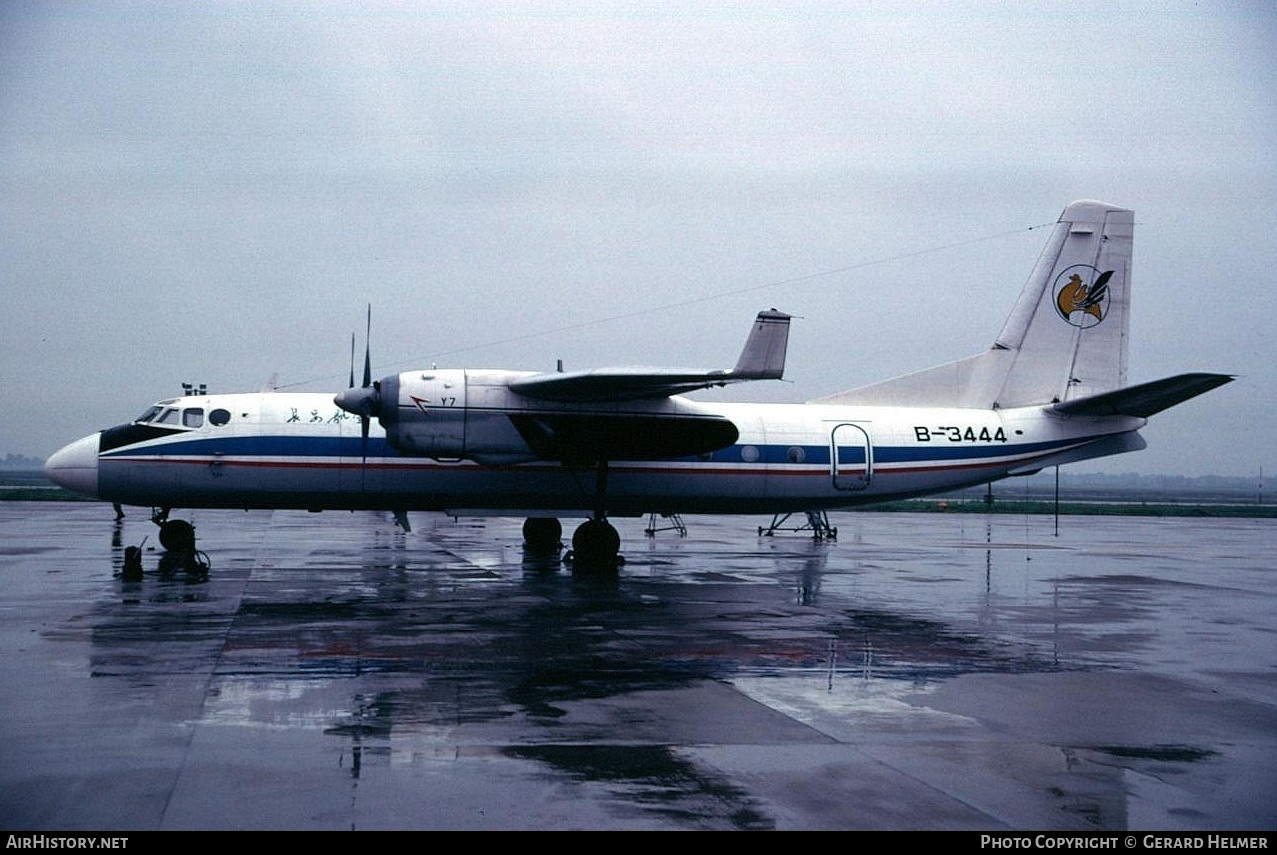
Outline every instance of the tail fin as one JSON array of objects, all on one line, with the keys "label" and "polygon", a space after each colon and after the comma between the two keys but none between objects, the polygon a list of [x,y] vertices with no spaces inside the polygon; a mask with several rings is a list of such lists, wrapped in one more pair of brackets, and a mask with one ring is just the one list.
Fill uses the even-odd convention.
[{"label": "tail fin", "polygon": [[1062,402],[1112,391],[1125,385],[1128,348],[1133,211],[1086,199],[1065,208],[1004,327],[989,351],[966,359],[819,399],[820,403],[978,407],[1010,407]]},{"label": "tail fin", "polygon": [[741,379],[782,379],[786,356],[789,327],[791,316],[773,308],[758,314],[749,336],[735,367],[731,372],[732,376]]},{"label": "tail fin", "polygon": [[995,401],[1003,407],[1072,400],[1118,389],[1126,383],[1134,212],[1097,202],[1074,202],[1064,211],[1038,264],[994,346],[1014,352],[1015,357]]}]

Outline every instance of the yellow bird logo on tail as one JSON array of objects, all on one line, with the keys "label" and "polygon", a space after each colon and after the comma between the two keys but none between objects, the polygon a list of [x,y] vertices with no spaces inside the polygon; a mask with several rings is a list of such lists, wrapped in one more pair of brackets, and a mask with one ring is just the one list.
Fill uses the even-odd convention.
[{"label": "yellow bird logo on tail", "polygon": [[[1068,277],[1066,282],[1058,290],[1056,296],[1056,306],[1061,317],[1071,325],[1086,328],[1094,326],[1102,321],[1107,310],[1109,295],[1108,283],[1114,272],[1113,270],[1104,271],[1088,286],[1082,273],[1075,268],[1071,271],[1066,271],[1058,278]],[[1095,268],[1082,268],[1087,271],[1099,273]],[[1080,317],[1075,313],[1082,313]]]}]

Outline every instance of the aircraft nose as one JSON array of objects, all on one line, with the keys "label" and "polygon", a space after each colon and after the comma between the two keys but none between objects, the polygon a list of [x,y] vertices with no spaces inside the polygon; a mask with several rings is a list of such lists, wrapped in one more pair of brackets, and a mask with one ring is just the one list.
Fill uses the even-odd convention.
[{"label": "aircraft nose", "polygon": [[98,494],[98,456],[101,433],[95,433],[74,442],[56,451],[45,463],[44,470],[47,477],[56,484],[69,490],[96,498]]}]

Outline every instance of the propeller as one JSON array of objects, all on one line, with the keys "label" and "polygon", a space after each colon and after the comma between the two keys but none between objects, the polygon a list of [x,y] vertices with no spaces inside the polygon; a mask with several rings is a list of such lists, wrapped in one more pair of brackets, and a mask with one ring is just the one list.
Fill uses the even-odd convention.
[{"label": "propeller", "polygon": [[334,403],[343,410],[359,416],[361,425],[361,437],[363,441],[366,455],[366,445],[369,433],[371,417],[380,410],[380,383],[372,383],[371,374],[370,346],[371,307],[369,304],[367,313],[366,332],[366,346],[362,382],[361,386],[354,386],[354,337],[352,333],[352,349],[350,379],[350,388],[334,396]]}]

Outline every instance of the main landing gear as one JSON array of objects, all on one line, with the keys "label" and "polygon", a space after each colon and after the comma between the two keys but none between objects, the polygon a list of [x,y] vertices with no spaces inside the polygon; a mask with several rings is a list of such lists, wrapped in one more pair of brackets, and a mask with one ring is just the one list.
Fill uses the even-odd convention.
[{"label": "main landing gear", "polygon": [[[595,508],[592,516],[576,528],[572,540],[572,549],[565,554],[564,559],[576,572],[601,572],[614,571],[623,560],[619,555],[620,535],[606,517],[606,496],[608,465],[607,460],[599,460],[596,466]],[[561,546],[562,527],[558,520],[551,518],[529,518],[524,522],[523,533],[527,549],[545,553],[557,551]]]},{"label": "main landing gear", "polygon": [[573,537],[573,549],[569,555],[574,567],[589,570],[615,569],[621,561],[619,554],[620,540],[619,534],[606,518],[597,516],[583,522],[575,531]]},{"label": "main landing gear", "polygon": [[558,518],[548,517],[530,517],[525,520],[522,530],[525,547],[528,551],[537,555],[556,555],[562,547],[561,539],[562,535],[562,526]]},{"label": "main landing gear", "polygon": [[620,537],[616,530],[606,519],[606,506],[608,463],[607,459],[600,459],[596,465],[596,479],[595,508],[593,517],[580,525],[573,534],[573,549],[567,557],[573,564],[574,569],[590,572],[614,571],[623,560],[619,557]]},{"label": "main landing gear", "polygon": [[[586,519],[573,533],[571,548],[562,558],[575,569],[586,572],[614,569],[624,560],[619,556],[620,536],[614,526],[605,518]],[[557,518],[532,517],[525,519],[522,530],[524,545],[528,555],[538,557],[556,557],[562,549],[562,525]]]}]

